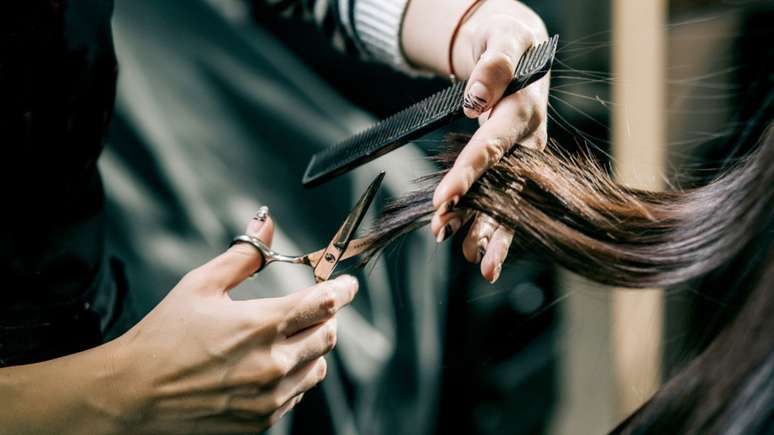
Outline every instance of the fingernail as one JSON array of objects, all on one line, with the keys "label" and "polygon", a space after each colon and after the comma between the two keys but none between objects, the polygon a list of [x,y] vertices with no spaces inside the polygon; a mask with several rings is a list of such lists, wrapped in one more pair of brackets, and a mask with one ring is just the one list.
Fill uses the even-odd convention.
[{"label": "fingernail", "polygon": [[498,263],[494,271],[494,274],[492,280],[491,279],[490,283],[493,284],[499,279],[502,269],[502,263]]},{"label": "fingernail", "polygon": [[459,196],[454,196],[452,199],[447,201],[443,203],[439,209],[441,211],[440,215],[448,213],[454,210],[459,201]]},{"label": "fingernail", "polygon": [[348,288],[352,288],[352,298],[358,292],[359,288],[359,282],[354,276],[350,275],[341,275],[338,279],[342,281],[344,286]]},{"label": "fingernail", "polygon": [[470,88],[463,101],[463,107],[477,113],[482,113],[487,109],[489,98],[489,90],[480,82],[475,82]]},{"label": "fingernail", "polygon": [[253,218],[255,220],[257,220],[261,222],[265,222],[268,216],[269,211],[268,207],[264,205],[265,206],[261,206]]},{"label": "fingernail", "polygon": [[449,225],[444,225],[446,226],[442,227],[436,237],[436,242],[439,243],[443,242],[446,238],[445,235],[446,231],[446,227]]},{"label": "fingernail", "polygon": [[488,237],[484,237],[479,240],[478,245],[478,251],[476,263],[480,263],[485,255],[488,244]]},{"label": "fingernail", "polygon": [[268,218],[268,207],[262,205],[249,223],[247,227],[247,233],[254,236],[258,236],[257,235],[265,223]]},{"label": "fingernail", "polygon": [[459,217],[454,217],[445,225],[439,233],[437,239],[436,238],[437,243],[441,243],[454,235],[458,231],[461,226],[461,221]]}]

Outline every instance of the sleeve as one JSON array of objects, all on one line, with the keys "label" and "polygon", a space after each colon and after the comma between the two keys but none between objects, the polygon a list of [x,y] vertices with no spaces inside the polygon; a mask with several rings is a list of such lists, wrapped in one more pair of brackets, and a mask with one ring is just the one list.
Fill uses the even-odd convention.
[{"label": "sleeve", "polygon": [[260,5],[274,13],[287,17],[313,20],[324,35],[336,48],[349,54],[358,55],[366,59],[382,62],[411,75],[427,75],[427,72],[416,69],[406,59],[401,46],[401,30],[404,16],[409,0],[257,0]]}]

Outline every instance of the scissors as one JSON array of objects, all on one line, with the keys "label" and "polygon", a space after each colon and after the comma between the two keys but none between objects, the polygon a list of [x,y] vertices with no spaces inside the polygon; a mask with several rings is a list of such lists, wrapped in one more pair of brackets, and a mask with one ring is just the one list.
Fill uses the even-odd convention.
[{"label": "scissors", "polygon": [[281,255],[267,246],[258,238],[245,234],[236,237],[231,241],[231,246],[240,243],[246,243],[252,245],[261,255],[263,259],[262,266],[251,275],[252,277],[271,263],[280,262],[305,265],[312,268],[316,282],[320,282],[328,280],[339,262],[359,254],[369,247],[369,240],[363,239],[351,240],[363,219],[379,188],[384,177],[385,173],[381,172],[376,177],[362,195],[342,224],[327,247],[304,255],[296,256]]}]

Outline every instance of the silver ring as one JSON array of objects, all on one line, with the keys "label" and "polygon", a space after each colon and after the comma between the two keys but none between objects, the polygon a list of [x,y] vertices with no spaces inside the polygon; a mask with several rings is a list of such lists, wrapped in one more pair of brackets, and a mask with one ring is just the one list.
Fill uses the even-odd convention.
[{"label": "silver ring", "polygon": [[247,234],[243,234],[235,237],[230,243],[229,248],[237,244],[244,243],[248,244],[254,247],[258,252],[261,256],[261,266],[254,272],[250,275],[251,279],[267,265],[267,253],[272,251],[259,239],[254,237]]}]

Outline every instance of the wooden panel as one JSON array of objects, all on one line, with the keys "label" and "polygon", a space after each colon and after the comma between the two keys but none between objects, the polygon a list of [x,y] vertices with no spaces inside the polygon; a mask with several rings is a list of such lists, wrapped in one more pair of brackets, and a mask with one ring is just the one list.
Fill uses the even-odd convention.
[{"label": "wooden panel", "polygon": [[[613,70],[614,80],[613,143],[614,168],[618,180],[629,186],[648,189],[659,189],[663,184],[665,145],[665,41],[667,0],[613,0]],[[662,354],[663,308],[663,290],[628,290],[618,289],[613,296],[611,328],[613,359],[615,378],[616,415],[621,418],[629,414],[650,397],[660,383]]]}]

